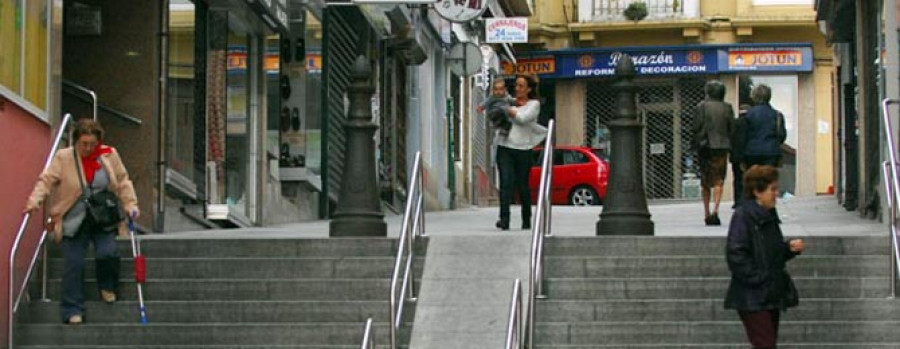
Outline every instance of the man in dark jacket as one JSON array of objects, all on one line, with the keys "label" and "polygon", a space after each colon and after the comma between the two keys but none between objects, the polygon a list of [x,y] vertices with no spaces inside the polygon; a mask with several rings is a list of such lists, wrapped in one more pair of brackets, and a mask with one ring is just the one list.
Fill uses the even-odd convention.
[{"label": "man in dark jacket", "polygon": [[802,252],[806,247],[801,239],[784,240],[780,227],[780,222],[775,206],[778,194],[778,170],[771,166],[755,166],[747,170],[744,179],[744,200],[733,216],[730,224],[726,248],[727,263],[732,275],[725,301],[725,308],[737,310],[746,330],[749,339],[754,348],[775,348],[777,344],[778,325],[781,311],[798,304],[799,299],[790,277],[785,270],[786,262]]},{"label": "man in dark jacket", "polygon": [[786,140],[786,129],[783,114],[772,107],[769,103],[771,99],[771,88],[764,84],[760,84],[751,90],[751,97],[756,105],[749,110],[745,118],[746,127],[744,145],[743,143],[745,169],[755,165],[765,165],[778,166],[781,158],[781,144]]},{"label": "man in dark jacket", "polygon": [[[727,158],[732,145],[730,140],[734,127],[734,112],[731,104],[724,102],[725,87],[720,81],[712,80],[705,85],[707,99],[698,105],[693,129],[695,145],[698,149],[700,162],[702,192],[706,225],[721,225],[718,215],[718,210],[721,199],[727,168]],[[714,207],[711,214],[709,206],[711,193],[714,200]]]}]

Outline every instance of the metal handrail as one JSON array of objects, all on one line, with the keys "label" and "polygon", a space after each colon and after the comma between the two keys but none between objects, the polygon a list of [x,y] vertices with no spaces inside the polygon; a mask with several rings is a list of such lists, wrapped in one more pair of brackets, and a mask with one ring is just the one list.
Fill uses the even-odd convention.
[{"label": "metal handrail", "polygon": [[[401,324],[404,300],[416,301],[414,282],[415,278],[413,264],[416,238],[425,236],[424,227],[424,197],[423,186],[424,182],[421,161],[421,152],[416,152],[410,179],[408,195],[399,240],[399,245],[392,275],[390,294],[390,330],[391,348],[396,349],[398,345],[397,333]],[[401,267],[404,255],[406,255],[406,264],[403,274],[402,284],[399,299],[397,293],[398,283],[401,282],[400,277]],[[409,294],[408,299],[406,295],[408,290]]]},{"label": "metal handrail", "polygon": [[96,92],[76,83],[66,80],[62,81],[63,86],[72,88],[87,95],[91,97],[92,101],[93,120],[98,120],[98,112],[99,104],[98,97]]},{"label": "metal handrail", "polygon": [[363,337],[360,349],[374,349],[374,335],[372,329],[372,325],[373,321],[372,318],[368,318],[365,325]]},{"label": "metal handrail", "polygon": [[887,194],[887,201],[890,219],[891,252],[890,273],[890,298],[896,298],[896,285],[898,269],[900,265],[900,252],[897,247],[898,223],[897,219],[898,215],[895,198],[897,194],[897,189],[891,184],[890,169],[891,165],[889,161],[884,161],[882,170],[883,180]]},{"label": "metal handrail", "polygon": [[552,204],[549,197],[552,180],[552,155],[554,148],[553,143],[555,124],[552,118],[548,124],[541,169],[541,174],[536,212],[534,219],[530,259],[529,292],[526,305],[527,309],[526,321],[527,325],[525,342],[527,348],[533,348],[535,325],[535,308],[536,299],[547,297],[542,293],[543,268],[543,250],[545,237],[551,237],[551,228]]},{"label": "metal handrail", "polygon": [[[890,282],[891,298],[896,297],[896,293],[897,273],[900,268],[900,250],[897,245],[897,231],[900,224],[897,219],[897,203],[900,203],[900,178],[898,178],[898,166],[895,142],[888,106],[892,104],[900,104],[900,100],[887,98],[882,101],[882,105],[884,128],[888,146],[890,160],[884,164],[891,169],[883,169],[885,187],[889,197],[888,202],[891,210],[890,214],[891,220],[890,234],[891,254],[890,259],[891,271]],[[887,172],[890,172],[890,181],[888,181]]]},{"label": "metal handrail", "polygon": [[94,120],[98,120],[99,115],[98,111],[102,110],[112,115],[136,125],[140,126],[143,122],[142,120],[124,112],[100,104],[96,95],[93,91],[88,89],[85,87],[70,81],[63,81],[64,85],[89,96],[90,100],[88,100],[82,96],[72,94],[83,101],[92,103],[94,115]]},{"label": "metal handrail", "polygon": [[[27,212],[23,214],[23,218],[10,251],[9,258],[8,289],[9,294],[8,315],[8,348],[14,348],[14,326],[15,314],[22,297],[26,292],[27,285],[39,253],[46,239],[46,229],[43,233],[36,248],[32,253],[32,257],[24,279],[20,288],[19,293],[15,293],[15,282],[16,258],[20,245],[28,224],[31,217],[31,212]],[[63,118],[49,153],[41,172],[46,171],[59,147],[61,141],[69,122],[71,121],[71,114],[66,113]],[[42,291],[46,297],[46,278],[43,282]],[[45,251],[45,267],[46,265],[46,249]],[[46,277],[46,267],[43,274]]]},{"label": "metal handrail", "polygon": [[505,349],[517,349],[521,347],[522,343],[522,325],[521,327],[522,309],[521,280],[517,278],[514,282],[512,297],[510,307],[506,341]]}]

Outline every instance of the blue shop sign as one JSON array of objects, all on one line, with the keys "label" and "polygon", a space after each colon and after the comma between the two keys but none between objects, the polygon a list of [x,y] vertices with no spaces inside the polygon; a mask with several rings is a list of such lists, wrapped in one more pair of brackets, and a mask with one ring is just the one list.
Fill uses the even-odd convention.
[{"label": "blue shop sign", "polygon": [[[813,68],[812,45],[807,43],[773,43],[767,44],[714,45],[697,45],[654,47],[628,47],[612,49],[577,49],[536,52],[534,57],[541,57],[545,60],[555,60],[555,71],[541,71],[539,76],[547,78],[588,78],[609,77],[615,75],[615,66],[624,54],[630,55],[634,61],[638,75],[700,75],[749,71],[756,72],[810,72]],[[529,57],[523,57],[522,62],[530,62]],[[512,67],[510,71],[520,71],[519,67]]]},{"label": "blue shop sign", "polygon": [[662,50],[618,51],[587,53],[557,56],[557,78],[580,78],[613,76],[618,62],[624,54],[630,55],[634,61],[638,75],[708,74],[717,73],[718,64],[716,52],[712,50],[693,49],[689,50]]}]

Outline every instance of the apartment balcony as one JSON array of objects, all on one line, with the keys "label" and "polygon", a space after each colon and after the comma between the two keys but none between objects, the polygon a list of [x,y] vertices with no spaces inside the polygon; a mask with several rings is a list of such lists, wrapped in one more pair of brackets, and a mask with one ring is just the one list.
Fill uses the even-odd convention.
[{"label": "apartment balcony", "polygon": [[638,2],[642,2],[646,4],[648,15],[642,21],[675,21],[689,19],[697,19],[700,15],[700,0],[580,0],[578,10],[579,18],[579,22],[585,23],[592,22],[631,22],[622,13],[633,3]]}]

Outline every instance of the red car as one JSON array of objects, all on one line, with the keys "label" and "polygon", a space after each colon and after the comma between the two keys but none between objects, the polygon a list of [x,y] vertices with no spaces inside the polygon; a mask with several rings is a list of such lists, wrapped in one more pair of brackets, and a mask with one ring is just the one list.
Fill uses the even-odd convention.
[{"label": "red car", "polygon": [[[553,178],[551,188],[551,201],[553,205],[567,204],[584,206],[589,205],[599,205],[605,199],[609,174],[609,165],[602,155],[601,150],[577,146],[557,146],[554,151],[552,162]],[[531,190],[533,203],[536,204],[541,171],[540,164],[543,150],[539,148],[533,151],[534,165],[531,170],[529,183]]]}]

